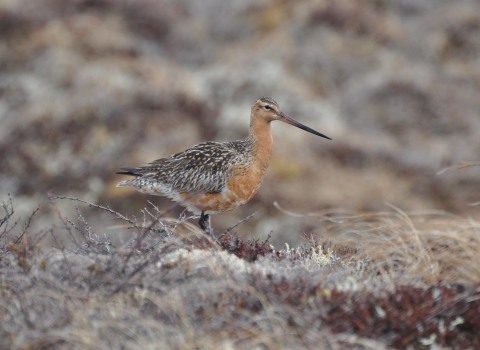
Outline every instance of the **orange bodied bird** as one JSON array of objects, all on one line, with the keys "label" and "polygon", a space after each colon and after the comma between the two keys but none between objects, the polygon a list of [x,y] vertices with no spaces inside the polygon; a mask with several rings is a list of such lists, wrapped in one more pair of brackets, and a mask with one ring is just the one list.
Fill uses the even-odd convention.
[{"label": "orange bodied bird", "polygon": [[262,97],[251,107],[250,129],[248,137],[244,140],[228,142],[204,142],[184,151],[135,168],[125,167],[118,174],[134,176],[134,178],[119,182],[116,187],[126,186],[135,188],[140,192],[168,197],[186,208],[193,213],[200,216],[199,224],[203,231],[210,233],[206,226],[209,221],[209,215],[232,210],[248,202],[257,192],[263,180],[271,159],[273,148],[273,141],[270,128],[271,121],[279,120],[314,134],[331,140],[331,138],[308,127],[294,120],[283,113],[276,102],[272,98]]}]

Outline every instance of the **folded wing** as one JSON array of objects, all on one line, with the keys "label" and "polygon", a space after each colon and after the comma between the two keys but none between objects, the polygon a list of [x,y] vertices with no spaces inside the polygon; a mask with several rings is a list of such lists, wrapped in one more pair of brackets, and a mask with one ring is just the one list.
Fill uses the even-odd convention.
[{"label": "folded wing", "polygon": [[168,157],[156,160],[146,165],[135,168],[122,168],[123,172],[117,174],[131,175],[137,178],[120,182],[117,186],[138,186],[157,183],[171,191],[188,192],[210,192],[212,193],[221,192],[231,174],[231,167],[241,155],[232,148],[229,143],[206,142],[197,145],[183,152],[178,153]]}]

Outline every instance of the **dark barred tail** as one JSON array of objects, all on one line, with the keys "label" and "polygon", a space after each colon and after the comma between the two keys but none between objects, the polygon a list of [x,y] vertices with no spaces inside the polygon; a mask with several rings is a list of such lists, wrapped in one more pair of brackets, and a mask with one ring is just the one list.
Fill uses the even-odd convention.
[{"label": "dark barred tail", "polygon": [[116,172],[116,174],[122,175],[137,176],[141,176],[142,174],[140,173],[138,168],[123,167],[119,169],[125,170],[121,172]]}]

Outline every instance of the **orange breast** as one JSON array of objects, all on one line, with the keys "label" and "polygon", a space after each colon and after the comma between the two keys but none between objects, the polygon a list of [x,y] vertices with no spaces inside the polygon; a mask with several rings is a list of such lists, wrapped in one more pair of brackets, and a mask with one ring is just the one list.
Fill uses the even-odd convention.
[{"label": "orange breast", "polygon": [[201,193],[192,195],[185,192],[181,193],[182,198],[186,199],[190,205],[194,205],[198,209],[210,213],[215,213],[227,211],[234,209],[244,204],[252,198],[257,192],[263,180],[266,171],[266,167],[254,164],[247,166],[236,166],[233,170],[233,176],[227,180],[225,189],[219,193]]}]

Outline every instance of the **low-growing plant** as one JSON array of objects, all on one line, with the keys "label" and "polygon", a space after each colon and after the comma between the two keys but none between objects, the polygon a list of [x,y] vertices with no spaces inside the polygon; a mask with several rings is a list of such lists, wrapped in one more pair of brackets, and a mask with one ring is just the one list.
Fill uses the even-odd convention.
[{"label": "low-growing plant", "polygon": [[[405,213],[397,209],[383,213],[353,213],[325,212],[317,213],[317,224],[323,235],[302,233],[305,243],[302,247],[275,249],[267,240],[241,239],[231,228],[214,238],[204,234],[183,215],[176,220],[152,205],[141,212],[141,220],[117,212],[109,207],[90,203],[76,198],[48,196],[62,225],[35,235],[29,232],[31,216],[21,228],[20,221],[12,221],[14,212],[11,197],[3,205],[5,216],[0,221],[2,247],[0,264],[0,348],[117,348],[134,349],[147,347],[172,349],[229,347],[275,349],[279,348],[398,349],[434,349],[442,346],[457,349],[475,349],[480,347],[480,273],[473,261],[479,261],[480,224],[440,212]],[[92,227],[81,211],[81,205],[103,211],[123,223],[107,233]],[[75,219],[66,218],[57,205],[57,200],[71,200],[77,205]],[[126,241],[119,243],[112,239],[118,230],[128,230],[131,234]],[[38,240],[50,234],[54,247],[40,247]]]}]

